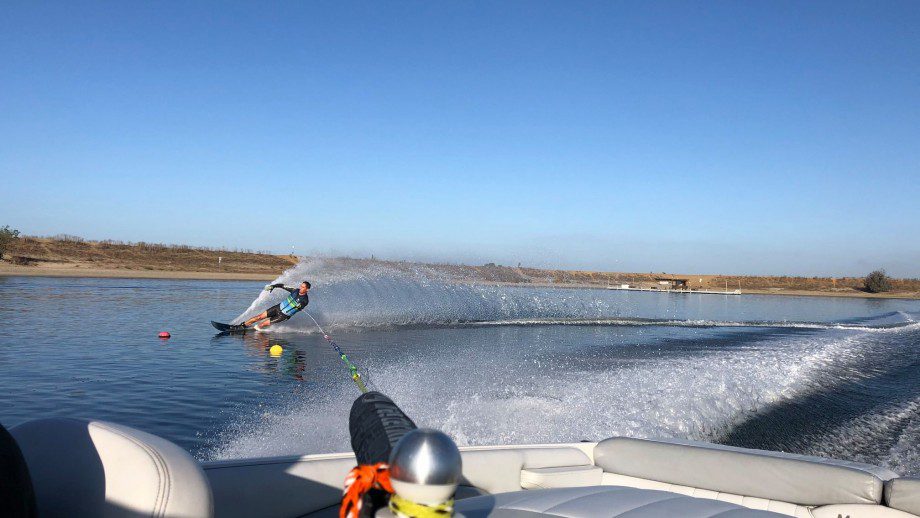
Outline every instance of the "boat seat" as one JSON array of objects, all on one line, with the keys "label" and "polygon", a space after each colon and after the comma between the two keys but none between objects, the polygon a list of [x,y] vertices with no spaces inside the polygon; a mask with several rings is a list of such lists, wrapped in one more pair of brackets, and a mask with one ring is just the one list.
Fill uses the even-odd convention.
[{"label": "boat seat", "polygon": [[31,421],[13,428],[11,433],[18,443],[31,475],[39,516],[46,518],[80,516],[103,516],[111,518],[148,516],[166,518],[207,518],[213,516],[212,494],[201,466],[183,449],[164,439],[124,426],[101,421],[56,418]]},{"label": "boat seat", "polygon": [[458,490],[457,498],[522,490],[522,478],[525,470],[564,466],[592,466],[591,459],[579,449],[569,446],[557,446],[536,445],[498,448],[465,447],[460,450],[463,464],[463,473]]},{"label": "boat seat", "polygon": [[690,496],[730,502],[756,509],[763,509],[801,518],[816,516],[837,518],[835,511],[854,518],[897,515],[881,505],[885,482],[898,476],[893,471],[872,465],[769,451],[745,449],[683,440],[653,440],[616,437],[598,443],[594,451],[595,464],[603,469],[602,484],[669,491]]},{"label": "boat seat", "polygon": [[885,485],[884,494],[886,505],[892,508],[916,515],[920,515],[920,478],[910,477],[901,477],[887,481]]},{"label": "boat seat", "polygon": [[663,518],[670,517],[693,518],[785,518],[782,514],[751,509],[727,502],[697,498],[662,491],[612,486],[592,486],[586,487],[528,490],[469,498],[455,502],[455,516],[466,518],[529,518],[552,517],[581,518]]},{"label": "boat seat", "polygon": [[783,501],[773,500],[704,489],[696,487],[673,484],[616,474],[604,473],[602,479],[602,484],[645,489],[660,490],[692,497],[710,499],[728,502],[753,509],[770,511],[797,518],[813,518],[809,507]]}]

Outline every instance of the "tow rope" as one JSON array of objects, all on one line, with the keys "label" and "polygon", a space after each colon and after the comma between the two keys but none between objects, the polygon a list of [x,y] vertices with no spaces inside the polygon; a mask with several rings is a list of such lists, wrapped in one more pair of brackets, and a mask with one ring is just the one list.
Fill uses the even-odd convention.
[{"label": "tow rope", "polygon": [[[396,494],[390,479],[389,465],[383,462],[356,465],[346,476],[339,514],[339,518],[360,518],[365,499],[372,508],[377,508],[374,497],[367,494],[375,489],[387,493],[388,499],[387,507],[398,518],[450,518],[453,514],[454,498],[436,505],[428,505],[408,500]],[[391,400],[377,393],[370,394],[361,375],[356,367],[333,339],[309,312],[303,311],[309,316],[325,339],[330,344],[349,370],[352,379],[362,394],[361,398],[377,394],[391,404],[399,414],[398,416],[389,411],[390,427],[395,430],[393,423],[399,421],[400,414],[414,430],[415,425]],[[351,428],[353,448],[355,441],[355,429]],[[352,414],[350,422],[355,418]]]},{"label": "tow rope", "polygon": [[352,379],[362,394],[369,392],[356,366],[349,360],[347,356],[331,337],[331,336],[327,334],[314,317],[308,311],[302,311],[308,315],[322,334],[324,339],[330,344],[349,370]]}]

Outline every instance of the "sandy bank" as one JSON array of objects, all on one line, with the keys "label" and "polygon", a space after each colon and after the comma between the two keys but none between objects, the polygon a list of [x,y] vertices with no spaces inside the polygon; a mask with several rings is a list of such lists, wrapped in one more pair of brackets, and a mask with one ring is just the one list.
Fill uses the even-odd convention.
[{"label": "sandy bank", "polygon": [[[0,262],[0,276],[29,276],[107,278],[172,279],[204,280],[269,281],[274,280],[282,272],[243,272],[154,270],[146,269],[141,270],[124,268],[98,268],[91,266],[75,264],[50,266],[19,266]],[[920,292],[893,292],[872,294],[852,289],[833,291],[799,290],[787,289],[743,289],[742,294],[793,296],[845,297],[854,298],[901,299],[920,299]],[[521,286],[559,288],[603,289],[603,286],[581,283],[558,283],[538,282],[524,283],[479,281],[479,283],[512,286]],[[660,296],[681,296],[684,294],[661,292]],[[716,294],[708,294],[714,297],[723,296]]]},{"label": "sandy bank", "polygon": [[5,264],[0,264],[0,276],[30,276],[63,277],[110,278],[174,279],[221,280],[239,280],[270,281],[275,279],[280,273],[265,272],[241,273],[215,271],[211,272],[191,271],[145,270],[95,268],[73,265],[52,267],[40,266],[20,266]]}]

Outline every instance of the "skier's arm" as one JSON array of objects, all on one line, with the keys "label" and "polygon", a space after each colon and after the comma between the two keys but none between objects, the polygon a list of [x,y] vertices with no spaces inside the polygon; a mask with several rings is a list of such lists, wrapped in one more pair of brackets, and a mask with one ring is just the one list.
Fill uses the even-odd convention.
[{"label": "skier's arm", "polygon": [[275,288],[280,288],[285,290],[291,293],[295,293],[299,288],[286,287],[283,283],[275,283],[277,284],[266,285],[265,288],[266,291],[271,291]]}]

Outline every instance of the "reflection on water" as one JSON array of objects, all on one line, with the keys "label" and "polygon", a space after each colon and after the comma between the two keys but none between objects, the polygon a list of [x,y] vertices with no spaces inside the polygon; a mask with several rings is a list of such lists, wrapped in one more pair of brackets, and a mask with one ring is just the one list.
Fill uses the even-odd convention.
[{"label": "reflection on water", "polygon": [[[243,335],[226,335],[220,338],[238,339],[249,353],[262,360],[256,368],[261,372],[290,378],[303,383],[307,358],[307,354],[302,347],[290,341],[280,337],[273,337],[268,333],[247,333]],[[278,354],[271,354],[272,346],[280,346],[283,350]]]}]

